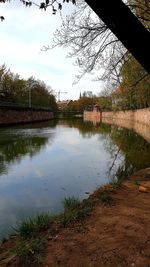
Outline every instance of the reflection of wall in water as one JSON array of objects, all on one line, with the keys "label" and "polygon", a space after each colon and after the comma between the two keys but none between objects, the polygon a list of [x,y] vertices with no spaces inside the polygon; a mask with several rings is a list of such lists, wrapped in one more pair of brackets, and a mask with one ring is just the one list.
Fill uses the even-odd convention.
[{"label": "reflection of wall in water", "polygon": [[84,121],[89,121],[93,122],[94,127],[95,126],[99,123],[100,123],[101,119],[101,112],[95,110],[91,112],[89,111],[84,111],[83,117]]},{"label": "reflection of wall in water", "polygon": [[102,121],[103,123],[114,124],[121,127],[129,129],[131,129],[137,133],[141,136],[148,142],[150,143],[150,126],[136,122],[132,121],[125,120],[112,118],[103,118]]},{"label": "reflection of wall in water", "polygon": [[[150,143],[150,108],[147,108],[143,109],[130,111],[126,111],[108,112],[102,112],[102,114],[100,112],[94,112],[96,111],[91,112],[85,111],[84,114],[84,121],[92,121],[94,125],[95,124],[96,124],[102,120],[103,123],[113,124],[117,124],[115,125],[129,129],[132,129]],[[102,119],[101,116],[101,114],[102,115]]]},{"label": "reflection of wall in water", "polygon": [[144,108],[146,109],[132,110],[126,111],[108,112],[103,112],[102,115],[102,120],[104,123],[115,124],[121,127],[132,129],[137,133],[143,137],[146,141],[150,142],[150,108]]}]

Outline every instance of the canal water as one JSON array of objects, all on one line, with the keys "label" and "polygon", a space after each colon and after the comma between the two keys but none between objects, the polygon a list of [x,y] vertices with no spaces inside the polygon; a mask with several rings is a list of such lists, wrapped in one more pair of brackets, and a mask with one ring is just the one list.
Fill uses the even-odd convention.
[{"label": "canal water", "polygon": [[95,126],[90,122],[84,122],[80,119],[68,120],[63,120],[16,126],[0,128],[0,239],[13,232],[13,227],[19,222],[24,219],[44,211],[48,211],[52,213],[59,213],[63,208],[62,202],[65,197],[74,196],[81,199],[87,198],[89,193],[93,192],[96,188],[109,182],[113,179],[120,179],[139,169],[150,167],[150,144],[131,130],[124,129],[116,126],[105,124],[96,124]]}]

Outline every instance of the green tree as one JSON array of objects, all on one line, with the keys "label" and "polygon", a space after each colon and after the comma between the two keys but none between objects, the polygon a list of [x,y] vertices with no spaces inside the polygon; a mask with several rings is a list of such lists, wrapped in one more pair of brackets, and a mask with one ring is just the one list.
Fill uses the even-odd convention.
[{"label": "green tree", "polygon": [[21,79],[18,74],[13,74],[8,68],[8,71],[6,67],[7,66],[3,65],[0,68],[0,99],[1,103],[6,104],[10,106],[15,104],[21,107],[27,107],[32,108],[30,107],[45,108],[49,108],[56,111],[57,107],[56,101],[52,88],[47,86],[45,83],[32,77],[31,77],[27,80]]},{"label": "green tree", "polygon": [[131,56],[130,57],[122,66],[121,71],[122,82],[121,85],[122,89],[123,87],[122,94],[122,105],[126,107],[128,109],[133,109],[150,107],[150,75],[148,75],[142,66]]},{"label": "green tree", "polygon": [[[126,52],[120,70],[120,90],[115,94],[116,102],[116,108],[126,109],[130,109],[145,108],[150,106],[150,76],[145,70],[132,55],[128,52]],[[131,9],[148,30],[150,30],[150,1],[138,0],[129,0],[128,2],[130,6]],[[144,49],[144,45],[143,43],[143,47]]]}]

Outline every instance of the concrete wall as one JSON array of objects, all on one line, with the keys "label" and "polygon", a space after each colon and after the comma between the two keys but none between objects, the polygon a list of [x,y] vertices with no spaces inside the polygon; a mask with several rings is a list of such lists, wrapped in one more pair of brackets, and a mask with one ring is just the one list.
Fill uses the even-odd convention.
[{"label": "concrete wall", "polygon": [[42,121],[49,120],[53,118],[53,112],[48,111],[44,111],[26,110],[21,110],[4,108],[0,108],[0,125],[14,124],[21,123],[34,122],[38,121]]}]

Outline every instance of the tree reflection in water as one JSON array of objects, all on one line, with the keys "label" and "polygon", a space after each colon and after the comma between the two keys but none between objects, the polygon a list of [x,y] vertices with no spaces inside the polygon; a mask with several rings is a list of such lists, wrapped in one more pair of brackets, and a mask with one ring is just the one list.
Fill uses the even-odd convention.
[{"label": "tree reflection in water", "polygon": [[[1,173],[0,216],[2,218],[0,222],[0,237],[9,232],[9,227],[15,224],[19,220],[32,216],[38,212],[44,211],[59,212],[62,207],[62,199],[66,196],[73,195],[82,199],[85,198],[85,192],[91,192],[99,186],[109,182],[112,179],[121,180],[126,177],[134,171],[150,166],[150,144],[134,132],[123,128],[106,124],[98,124],[94,125],[90,122],[83,122],[82,119],[70,119],[37,124],[23,125],[12,127],[0,128],[0,169]],[[3,174],[8,172],[8,175]]]},{"label": "tree reflection in water", "polygon": [[[108,176],[112,179],[116,179],[120,180],[130,175],[134,172],[140,169],[145,168],[150,166],[150,144],[140,136],[132,130],[127,129],[113,125],[100,123],[94,124],[90,121],[85,121],[87,122],[82,123],[78,120],[79,121],[70,121],[69,126],[78,128],[81,135],[86,138],[100,133],[100,138],[104,140],[104,144],[106,149],[109,153],[111,157],[110,165],[108,167]],[[115,164],[118,158],[120,162],[119,166]]]},{"label": "tree reflection in water", "polygon": [[[117,179],[124,179],[122,178],[127,177],[130,175],[134,172],[140,169],[149,167],[150,165],[150,144],[141,137],[136,133],[130,130],[115,126],[111,126],[111,131],[110,135],[113,145],[115,144],[119,149],[119,153],[117,154],[121,154],[123,156],[122,165],[119,166],[117,170],[115,175]],[[111,142],[109,148],[111,151]]]},{"label": "tree reflection in water", "polygon": [[54,132],[50,133],[48,130],[43,136],[43,127],[47,128],[47,131],[50,127],[54,127],[56,126],[56,122],[51,123],[37,124],[28,125],[12,127],[8,128],[1,128],[0,131],[0,174],[7,174],[8,172],[9,165],[15,163],[19,163],[23,157],[27,155],[32,158],[34,156],[40,152],[45,147],[48,142],[53,142],[54,136]]}]

